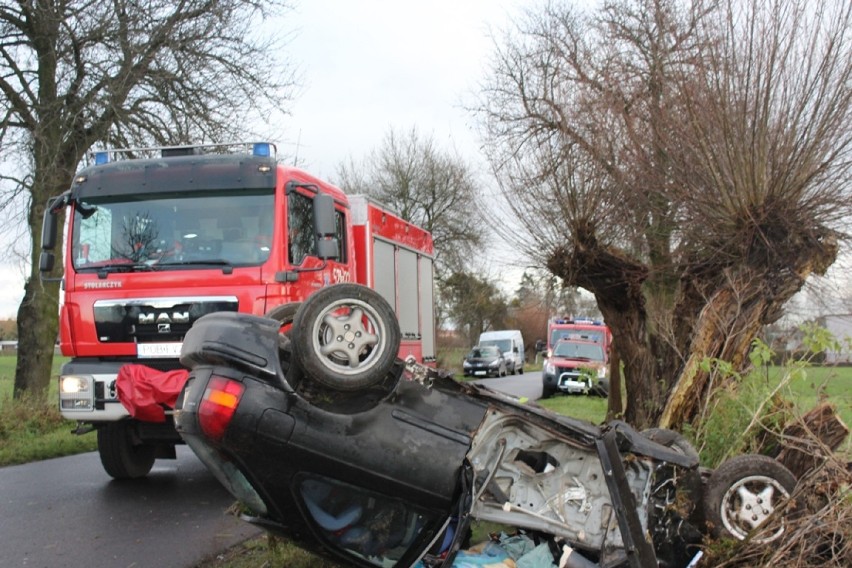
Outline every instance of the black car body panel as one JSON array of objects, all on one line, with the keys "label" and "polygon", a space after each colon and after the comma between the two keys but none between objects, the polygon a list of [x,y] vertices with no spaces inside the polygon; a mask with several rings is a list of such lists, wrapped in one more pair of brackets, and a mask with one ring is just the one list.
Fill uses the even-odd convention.
[{"label": "black car body panel", "polygon": [[[687,547],[680,518],[666,520],[653,502],[671,500],[673,484],[659,478],[676,470],[697,473],[697,460],[646,439],[623,422],[601,427],[563,416],[477,385],[459,383],[437,372],[427,384],[414,378],[399,360],[381,383],[356,393],[328,392],[286,366],[289,355],[283,348],[277,322],[245,314],[221,313],[200,318],[185,339],[181,360],[193,370],[176,408],[176,429],[222,483],[251,510],[251,521],[296,540],[312,550],[361,566],[410,566],[423,557],[427,566],[450,565],[468,524],[474,517],[553,535],[590,555],[603,565],[657,566],[657,552],[645,535],[669,548],[680,543],[673,555],[680,559]],[[215,381],[242,386],[242,393],[220,438],[205,431],[199,418]]]}]

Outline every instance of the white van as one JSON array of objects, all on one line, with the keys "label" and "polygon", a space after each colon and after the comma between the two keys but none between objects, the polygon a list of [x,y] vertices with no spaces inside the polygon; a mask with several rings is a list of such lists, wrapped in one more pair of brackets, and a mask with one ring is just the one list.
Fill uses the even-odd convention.
[{"label": "white van", "polygon": [[522,335],[519,330],[484,331],[480,336],[478,345],[482,346],[489,345],[495,345],[502,351],[507,362],[507,373],[510,369],[513,374],[522,373],[525,359],[524,345]]}]

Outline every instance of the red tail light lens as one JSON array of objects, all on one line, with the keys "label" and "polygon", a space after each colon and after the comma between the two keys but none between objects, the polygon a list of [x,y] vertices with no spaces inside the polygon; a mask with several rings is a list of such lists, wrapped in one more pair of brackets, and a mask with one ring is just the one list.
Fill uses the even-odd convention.
[{"label": "red tail light lens", "polygon": [[199,424],[203,432],[210,438],[216,441],[221,440],[228,425],[232,419],[241,397],[245,389],[241,383],[220,376],[211,376],[201,402],[198,413]]}]

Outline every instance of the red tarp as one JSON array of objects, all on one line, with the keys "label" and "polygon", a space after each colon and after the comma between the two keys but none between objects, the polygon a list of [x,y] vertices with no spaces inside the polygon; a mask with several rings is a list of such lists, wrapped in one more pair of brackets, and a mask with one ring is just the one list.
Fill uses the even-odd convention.
[{"label": "red tarp", "polygon": [[120,368],[116,381],[117,398],[132,416],[142,421],[153,422],[165,422],[164,408],[174,408],[178,396],[188,378],[189,370],[160,371],[140,364],[126,364]]}]

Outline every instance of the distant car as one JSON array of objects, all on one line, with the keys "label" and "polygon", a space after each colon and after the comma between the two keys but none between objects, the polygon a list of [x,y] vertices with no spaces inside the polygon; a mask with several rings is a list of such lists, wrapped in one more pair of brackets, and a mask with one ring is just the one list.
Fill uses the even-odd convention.
[{"label": "distant car", "polygon": [[609,386],[607,362],[603,344],[595,341],[576,339],[564,339],[559,341],[554,345],[552,354],[545,362],[542,372],[542,397],[547,398],[558,392],[569,394],[597,394],[601,396],[608,396]]},{"label": "distant car", "polygon": [[[377,293],[367,290],[355,300],[317,293],[301,304],[289,329],[280,321],[232,312],[211,313],[197,320],[182,343],[181,362],[192,370],[175,405],[175,426],[187,444],[244,507],[244,519],[336,561],[364,568],[451,567],[476,520],[524,530],[553,564],[572,567],[643,568],[684,567],[701,555],[701,528],[737,538],[778,538],[755,530],[790,495],[796,478],[777,461],[765,456],[736,456],[705,477],[698,467],[698,454],[685,438],[670,430],[637,431],[619,420],[600,426],[560,415],[474,383],[456,382],[448,374],[396,357],[401,339],[393,311]],[[339,341],[344,334],[364,341]]]},{"label": "distant car", "polygon": [[507,361],[500,349],[494,345],[474,347],[464,358],[463,367],[464,376],[469,377],[502,377],[508,374]]}]

